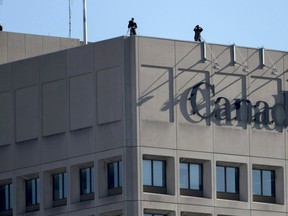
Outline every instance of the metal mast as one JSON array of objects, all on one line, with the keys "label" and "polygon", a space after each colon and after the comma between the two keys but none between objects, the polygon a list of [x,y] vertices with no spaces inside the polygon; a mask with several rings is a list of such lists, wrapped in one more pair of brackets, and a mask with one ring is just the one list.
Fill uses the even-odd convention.
[{"label": "metal mast", "polygon": [[69,38],[71,38],[71,0],[69,0]]},{"label": "metal mast", "polygon": [[83,39],[85,44],[87,44],[87,29],[86,14],[86,0],[83,0]]}]

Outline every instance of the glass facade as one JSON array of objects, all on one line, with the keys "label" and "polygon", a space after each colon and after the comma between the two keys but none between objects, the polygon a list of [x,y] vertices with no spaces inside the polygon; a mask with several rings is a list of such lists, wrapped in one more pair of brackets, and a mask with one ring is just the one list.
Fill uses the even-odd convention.
[{"label": "glass facade", "polygon": [[65,199],[67,198],[67,173],[61,173],[53,175],[53,201],[55,201]]},{"label": "glass facade", "polygon": [[108,164],[108,189],[118,188],[122,187],[122,161],[117,161]]},{"label": "glass facade", "polygon": [[94,172],[94,167],[89,167],[80,170],[80,194],[82,195],[94,193],[95,190],[94,185],[94,180],[95,176]]},{"label": "glass facade", "polygon": [[39,178],[35,178],[26,181],[26,206],[36,205],[40,203],[40,187]]},{"label": "glass facade", "polygon": [[143,181],[144,185],[148,186],[161,187],[166,187],[166,162],[161,160],[148,160],[144,159],[143,162]]},{"label": "glass facade", "polygon": [[13,185],[11,184],[7,184],[3,185],[0,185],[0,210],[1,212],[4,211],[12,210],[13,208],[13,195],[12,197],[13,191]]},{"label": "glass facade", "polygon": [[253,195],[264,196],[274,197],[275,195],[275,171],[273,170],[267,170],[257,169],[253,169]]}]

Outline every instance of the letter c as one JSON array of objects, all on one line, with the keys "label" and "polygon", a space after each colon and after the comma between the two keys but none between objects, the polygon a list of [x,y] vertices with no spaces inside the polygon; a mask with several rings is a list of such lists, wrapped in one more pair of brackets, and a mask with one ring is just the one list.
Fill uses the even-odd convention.
[{"label": "letter c", "polygon": [[[213,110],[208,116],[207,113],[202,115],[199,111],[197,101],[196,103],[197,94],[201,85],[205,85],[205,87],[212,91],[213,96],[215,96],[215,90],[214,85],[208,84],[210,83],[203,82],[199,82],[199,83],[193,86],[191,92],[190,98],[190,102],[192,107],[193,112],[203,119],[209,118],[214,114],[215,110]],[[210,93],[209,95],[209,100],[210,98]],[[203,101],[205,101],[204,98]]]}]

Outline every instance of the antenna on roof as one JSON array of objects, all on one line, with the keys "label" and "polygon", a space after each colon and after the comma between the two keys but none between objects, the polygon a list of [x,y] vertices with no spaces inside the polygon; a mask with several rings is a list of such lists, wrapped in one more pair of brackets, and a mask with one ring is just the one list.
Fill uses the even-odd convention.
[{"label": "antenna on roof", "polygon": [[[71,0],[69,0],[69,38],[71,38]],[[1,1],[2,0],[0,0],[0,1]]]},{"label": "antenna on roof", "polygon": [[87,44],[87,29],[86,14],[86,0],[83,0],[83,35],[84,43]]}]

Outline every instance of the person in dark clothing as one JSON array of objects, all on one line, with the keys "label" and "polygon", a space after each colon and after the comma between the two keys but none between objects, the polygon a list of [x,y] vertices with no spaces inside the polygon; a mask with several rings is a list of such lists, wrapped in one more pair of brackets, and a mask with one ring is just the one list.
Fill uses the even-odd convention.
[{"label": "person in dark clothing", "polygon": [[202,42],[201,41],[201,32],[204,30],[198,25],[196,25],[196,27],[194,29],[195,34],[194,39],[196,41]]},{"label": "person in dark clothing", "polygon": [[1,24],[0,25],[0,31],[3,31],[3,28]]},{"label": "person in dark clothing", "polygon": [[136,35],[136,31],[137,25],[135,21],[134,23],[134,18],[131,18],[130,22],[129,20],[128,28],[130,28],[130,36],[132,36]]}]

